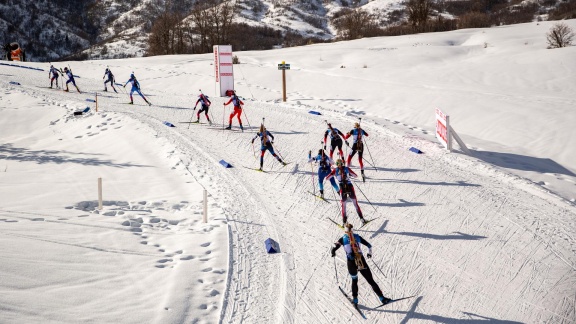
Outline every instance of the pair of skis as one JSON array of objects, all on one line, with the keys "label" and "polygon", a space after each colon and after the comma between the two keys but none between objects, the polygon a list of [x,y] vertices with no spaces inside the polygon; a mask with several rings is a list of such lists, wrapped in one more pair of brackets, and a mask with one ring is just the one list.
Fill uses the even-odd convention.
[{"label": "pair of skis", "polygon": [[[352,298],[345,292],[341,286],[338,286],[338,287],[340,291],[345,297],[353,306],[354,308],[359,314],[363,319],[367,319],[367,318],[363,311],[359,308],[358,304],[354,303]],[[416,297],[416,295],[412,295],[414,296],[400,297],[402,298],[393,299],[389,301],[388,302],[375,307],[372,309],[374,310],[384,306],[389,305],[392,303],[411,298]]]},{"label": "pair of skis", "polygon": [[[341,229],[343,230],[345,229],[344,225],[342,225],[330,218],[328,218],[330,221]],[[376,217],[366,221],[360,228],[362,228],[371,222],[378,218],[379,217]]]}]

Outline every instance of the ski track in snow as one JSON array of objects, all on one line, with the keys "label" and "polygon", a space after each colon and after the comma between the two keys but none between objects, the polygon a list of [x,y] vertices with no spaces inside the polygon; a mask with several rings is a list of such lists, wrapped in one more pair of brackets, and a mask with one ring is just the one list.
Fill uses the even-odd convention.
[{"label": "ski track in snow", "polygon": [[[574,291],[576,284],[576,241],[570,234],[576,224],[574,207],[553,196],[535,195],[533,185],[522,179],[503,173],[480,161],[457,154],[447,154],[438,145],[416,137],[401,137],[365,119],[362,126],[368,131],[366,160],[376,165],[364,164],[368,180],[355,182],[360,205],[367,218],[378,217],[373,223],[356,231],[374,245],[374,258],[368,263],[376,280],[386,296],[397,298],[412,295],[418,297],[376,309],[379,301],[363,278],[359,279],[361,309],[372,323],[440,322],[444,323],[521,322],[570,323],[576,322]],[[74,123],[76,118],[91,118],[98,122],[82,136],[95,136],[111,127],[122,127],[121,118],[135,119],[177,148],[174,154],[185,170],[207,189],[214,199],[225,211],[229,233],[229,269],[220,318],[221,323],[345,323],[362,319],[337,290],[334,265],[329,255],[329,248],[342,232],[325,218],[341,221],[340,211],[329,183],[324,184],[330,203],[320,201],[307,192],[313,190],[310,165],[306,163],[308,150],[317,151],[324,131],[324,119],[328,119],[343,131],[348,131],[355,120],[354,115],[309,115],[304,107],[245,100],[244,132],[221,131],[222,116],[228,117],[230,107],[221,108],[225,98],[211,98],[214,126],[177,124],[191,119],[194,96],[144,89],[155,106],[149,107],[135,96],[135,106],[125,105],[128,96],[109,92],[99,97],[100,113],[73,118],[72,112],[86,106],[89,94],[100,90],[100,80],[85,77],[78,80],[79,87],[88,93],[67,93],[65,101],[57,90],[42,89],[38,71],[21,71],[13,79],[23,86],[4,85],[5,91],[21,91],[45,101],[47,110],[52,105],[64,105],[69,114],[52,123]],[[275,135],[275,148],[290,165],[283,167],[266,152],[264,167],[269,173],[259,173],[241,166],[258,166],[250,140],[265,116],[268,129]],[[336,264],[339,284],[350,292],[350,281],[340,250]],[[281,254],[265,254],[264,242],[268,237],[279,242]],[[153,245],[154,226],[145,228],[139,235],[143,244]],[[166,253],[156,266],[170,266],[178,252]],[[360,222],[352,205],[348,203],[348,219],[357,226]],[[416,145],[427,153],[418,156],[406,149]],[[221,158],[235,166],[226,170],[218,162]],[[0,213],[0,221],[7,222],[21,217],[13,214],[7,219]],[[127,217],[127,229],[139,228]],[[162,121],[171,121],[176,128],[165,127]],[[352,166],[356,171],[358,163],[355,155]]]}]

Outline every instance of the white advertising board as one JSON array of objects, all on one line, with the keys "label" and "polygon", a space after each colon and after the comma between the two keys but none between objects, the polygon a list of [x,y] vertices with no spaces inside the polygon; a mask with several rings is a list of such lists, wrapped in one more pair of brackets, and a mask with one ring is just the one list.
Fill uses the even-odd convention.
[{"label": "white advertising board", "polygon": [[448,150],[452,150],[451,144],[450,131],[449,120],[449,116],[445,115],[440,109],[436,108],[436,137]]},{"label": "white advertising board", "polygon": [[215,93],[221,96],[226,96],[226,90],[234,90],[233,62],[232,45],[214,45],[213,48],[214,57],[215,79],[216,90]]}]

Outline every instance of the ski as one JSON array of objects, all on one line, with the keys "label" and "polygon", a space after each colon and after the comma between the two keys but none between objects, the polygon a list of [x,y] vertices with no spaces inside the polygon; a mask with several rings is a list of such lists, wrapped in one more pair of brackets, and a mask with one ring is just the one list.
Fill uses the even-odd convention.
[{"label": "ski", "polygon": [[210,123],[196,122],[177,122],[180,123],[192,124],[196,124],[203,125],[208,124]]},{"label": "ski", "polygon": [[362,226],[359,227],[362,228],[368,224],[369,223],[373,221],[379,217],[375,217],[377,218],[370,219],[365,222]]},{"label": "ski", "polygon": [[328,218],[329,220],[341,229],[344,230],[344,226],[338,223],[332,219],[330,218]]},{"label": "ski", "polygon": [[324,201],[325,202],[330,203],[330,201],[329,201],[323,197],[312,192],[309,191],[307,192],[311,194],[320,200]]},{"label": "ski", "polygon": [[258,168],[254,168],[243,166],[244,168],[260,172],[267,173],[269,172]]},{"label": "ski", "polygon": [[367,318],[361,310],[359,309],[358,304],[353,303],[352,297],[351,299],[348,294],[340,287],[342,286],[338,286],[339,289],[342,293],[348,300],[352,304],[355,309],[363,319],[367,319]]},{"label": "ski", "polygon": [[415,295],[413,296],[411,296],[399,298],[391,300],[388,303],[382,304],[374,308],[375,309],[379,308],[383,306],[388,305],[392,303],[406,299],[412,298],[417,296]]}]

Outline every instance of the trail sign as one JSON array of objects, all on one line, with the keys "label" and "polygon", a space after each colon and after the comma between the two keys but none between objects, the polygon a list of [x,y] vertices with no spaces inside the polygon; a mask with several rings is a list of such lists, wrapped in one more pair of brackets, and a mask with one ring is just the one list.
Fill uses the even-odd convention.
[{"label": "trail sign", "polygon": [[278,70],[290,70],[290,64],[280,63],[282,64],[278,64]]}]

